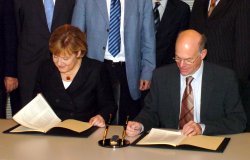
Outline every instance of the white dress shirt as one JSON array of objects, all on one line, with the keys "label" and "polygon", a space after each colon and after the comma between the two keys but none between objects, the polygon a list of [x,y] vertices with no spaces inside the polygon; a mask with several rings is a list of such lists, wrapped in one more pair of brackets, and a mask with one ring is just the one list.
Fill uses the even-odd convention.
[{"label": "white dress shirt", "polygon": [[[53,1],[55,5],[55,1],[57,0],[53,0]],[[43,4],[44,2],[44,0],[43,0]]]},{"label": "white dress shirt", "polygon": [[66,89],[69,87],[72,82],[73,81],[66,81],[62,80],[65,90]]}]

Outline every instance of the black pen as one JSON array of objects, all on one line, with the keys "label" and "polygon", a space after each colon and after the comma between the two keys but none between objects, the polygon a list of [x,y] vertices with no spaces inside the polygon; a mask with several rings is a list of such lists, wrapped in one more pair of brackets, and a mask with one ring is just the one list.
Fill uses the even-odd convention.
[{"label": "black pen", "polygon": [[122,136],[121,145],[122,147],[124,145],[124,141],[126,134],[126,128],[128,123],[129,117],[128,115],[126,121],[126,122],[124,126],[123,127],[123,132]]},{"label": "black pen", "polygon": [[105,142],[108,131],[110,123],[111,125],[112,114],[110,114],[108,123],[106,125],[105,130],[103,136],[103,145],[105,145]]}]

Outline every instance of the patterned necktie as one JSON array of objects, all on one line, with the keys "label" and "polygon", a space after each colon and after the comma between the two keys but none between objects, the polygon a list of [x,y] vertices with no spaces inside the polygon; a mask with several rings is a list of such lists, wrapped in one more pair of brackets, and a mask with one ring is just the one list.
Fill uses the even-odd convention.
[{"label": "patterned necktie", "polygon": [[44,0],[44,5],[45,11],[47,22],[48,27],[51,32],[51,28],[53,16],[54,8],[54,4],[53,0]]},{"label": "patterned necktie", "polygon": [[114,58],[120,51],[121,40],[120,33],[120,23],[121,11],[120,0],[111,0],[110,15],[110,24],[108,46],[108,50]]},{"label": "patterned necktie", "polygon": [[216,5],[216,0],[211,0],[210,6],[208,11],[208,15],[209,17],[212,13]]},{"label": "patterned necktie", "polygon": [[158,8],[161,4],[161,3],[157,1],[156,3],[155,1],[155,6],[153,10],[154,18],[155,28],[156,32],[160,23],[160,16]]},{"label": "patterned necktie", "polygon": [[185,124],[189,122],[189,121],[195,119],[193,118],[194,116],[193,117],[194,102],[193,93],[191,83],[194,78],[191,76],[190,76],[186,78],[186,88],[183,94],[181,107],[181,111],[179,123],[179,129],[182,129]]}]

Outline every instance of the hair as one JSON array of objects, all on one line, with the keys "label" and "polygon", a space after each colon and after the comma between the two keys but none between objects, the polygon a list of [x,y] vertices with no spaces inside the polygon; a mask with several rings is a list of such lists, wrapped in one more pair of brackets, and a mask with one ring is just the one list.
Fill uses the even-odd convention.
[{"label": "hair", "polygon": [[66,56],[64,55],[78,54],[80,50],[81,52],[81,57],[83,57],[87,52],[86,34],[83,32],[78,28],[68,24],[66,24],[61,26],[60,26],[54,30],[49,40],[49,49],[52,54],[57,56],[61,55]]},{"label": "hair", "polygon": [[199,50],[200,54],[202,51],[203,49],[204,51],[207,40],[206,36],[203,34],[201,34],[201,38],[198,45],[199,45]]}]

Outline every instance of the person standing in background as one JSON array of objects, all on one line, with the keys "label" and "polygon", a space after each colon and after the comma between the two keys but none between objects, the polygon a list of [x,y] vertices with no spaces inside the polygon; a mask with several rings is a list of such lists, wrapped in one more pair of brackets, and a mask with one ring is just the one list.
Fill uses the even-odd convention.
[{"label": "person standing in background", "polygon": [[[3,36],[4,34],[3,19],[4,15],[3,14],[4,2],[5,2],[4,0],[0,0],[0,8],[1,6],[0,11],[0,57],[3,57],[4,55],[4,40]],[[3,69],[4,71],[3,64],[4,66],[3,58],[0,58],[0,107],[2,108],[4,107],[3,100],[3,95],[5,91],[4,90],[4,83],[3,81],[4,77],[4,73]],[[4,111],[0,110],[0,113],[1,119],[4,115],[5,117]]]},{"label": "person standing in background", "polygon": [[[190,9],[188,5],[184,2],[180,0],[152,0],[153,6],[153,10],[155,27],[156,47],[156,68],[169,64],[176,62],[173,59],[173,58],[175,54],[175,44],[178,33],[183,30],[188,29],[189,25],[190,13]],[[141,102],[143,106],[144,104],[144,99],[147,94],[148,94],[149,90],[147,90],[142,92],[142,97]]]},{"label": "person standing in background", "polygon": [[189,6],[184,2],[180,0],[153,0],[153,8],[155,24],[156,33],[156,67],[159,67],[168,64],[174,63],[173,56],[174,58],[175,52],[175,44],[178,33],[183,30],[188,29],[189,26],[190,10]]},{"label": "person standing in background", "polygon": [[109,72],[111,80],[113,85],[114,91],[118,105],[118,114],[116,123],[120,124],[124,124],[128,115],[131,120],[138,114],[141,109],[140,100],[141,92],[150,88],[150,83],[153,71],[155,67],[155,38],[152,5],[152,0],[91,0],[76,0],[76,3],[72,20],[72,24],[78,27],[87,34],[88,51],[87,56],[94,59],[104,62]]},{"label": "person standing in background", "polygon": [[14,0],[15,6],[15,14],[17,23],[18,33],[18,54],[17,58],[18,62],[18,73],[21,101],[22,105],[27,104],[32,98],[33,91],[35,86],[35,79],[39,65],[43,60],[51,58],[50,51],[49,53],[48,43],[51,33],[56,28],[61,25],[71,22],[72,14],[75,2],[75,0]]},{"label": "person standing in background", "polygon": [[[250,14],[250,4],[248,0],[195,0],[194,3],[191,15],[190,28],[194,29],[206,35],[207,41],[208,56],[206,57],[207,61],[221,65],[232,69],[235,71],[240,82],[241,95],[243,104],[248,115],[248,122],[250,122],[250,103],[249,99],[250,95],[250,70],[249,66],[250,62],[250,19],[249,20]],[[250,129],[250,123],[247,124],[247,129]]]},{"label": "person standing in background", "polygon": [[7,97],[7,93],[9,93],[10,97],[11,106],[12,114],[13,116],[20,108],[20,104],[19,93],[17,89],[18,85],[17,72],[17,59],[16,61],[17,53],[17,41],[16,28],[14,12],[14,5],[13,0],[1,0],[0,3],[0,24],[1,22],[0,27],[1,27],[0,32],[1,33],[0,38],[1,39],[0,43],[1,47],[0,48],[1,60],[0,67],[1,67],[0,76],[0,118],[6,118],[6,109]]}]

